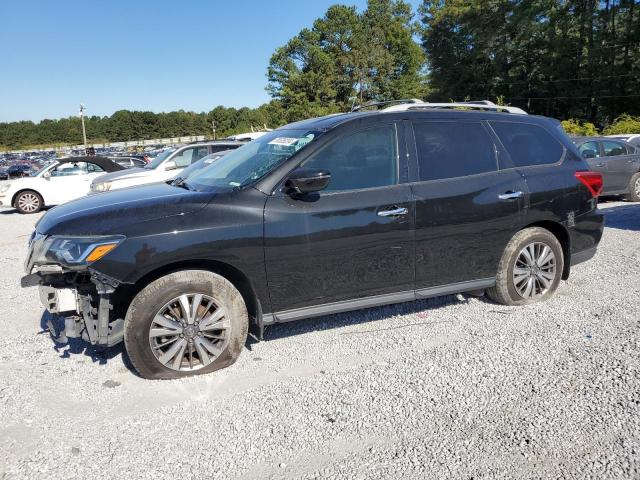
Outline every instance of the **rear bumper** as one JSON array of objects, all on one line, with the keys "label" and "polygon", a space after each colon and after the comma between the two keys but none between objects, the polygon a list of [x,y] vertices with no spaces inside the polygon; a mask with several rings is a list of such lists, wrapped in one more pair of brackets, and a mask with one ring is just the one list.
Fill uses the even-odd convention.
[{"label": "rear bumper", "polygon": [[576,217],[573,225],[568,225],[568,230],[570,237],[571,261],[571,265],[583,262],[594,256],[597,247],[602,237],[604,226],[604,215],[599,210],[595,209],[591,211]]},{"label": "rear bumper", "polygon": [[592,248],[571,254],[571,267],[576,265],[584,262],[594,257],[597,251],[597,247],[592,247]]}]

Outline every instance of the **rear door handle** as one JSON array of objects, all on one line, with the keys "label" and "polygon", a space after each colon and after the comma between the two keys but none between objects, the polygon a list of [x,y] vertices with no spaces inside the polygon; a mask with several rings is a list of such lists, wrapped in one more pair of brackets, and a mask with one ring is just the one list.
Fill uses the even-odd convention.
[{"label": "rear door handle", "polygon": [[522,191],[517,191],[515,192],[507,192],[498,195],[498,198],[502,200],[508,200],[520,198],[524,195]]},{"label": "rear door handle", "polygon": [[400,216],[405,215],[408,213],[408,209],[403,207],[394,208],[394,209],[378,211],[377,215],[383,217],[396,216]]},{"label": "rear door handle", "polygon": [[605,165],[604,163],[600,163],[595,165],[598,167],[604,167]]}]

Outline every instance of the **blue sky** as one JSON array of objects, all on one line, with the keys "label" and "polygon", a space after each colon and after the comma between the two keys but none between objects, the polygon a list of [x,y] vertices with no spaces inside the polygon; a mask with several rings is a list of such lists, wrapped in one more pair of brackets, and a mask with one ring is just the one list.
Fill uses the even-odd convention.
[{"label": "blue sky", "polygon": [[183,110],[207,111],[217,105],[255,107],[270,99],[265,91],[267,65],[273,51],[324,13],[329,6],[336,3],[355,5],[362,10],[367,0],[178,0],[0,0],[0,121],[33,120],[77,115],[79,102],[85,102],[88,115],[109,115],[119,109],[162,111]]}]

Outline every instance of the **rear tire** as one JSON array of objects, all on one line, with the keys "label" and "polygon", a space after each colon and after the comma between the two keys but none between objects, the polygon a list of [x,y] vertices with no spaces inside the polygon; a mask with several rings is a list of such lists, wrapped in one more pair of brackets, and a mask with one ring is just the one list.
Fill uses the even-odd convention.
[{"label": "rear tire", "polygon": [[625,198],[629,201],[634,202],[640,202],[640,173],[637,173],[631,177],[629,185],[629,194],[627,194]]},{"label": "rear tire", "polygon": [[184,270],[166,275],[151,283],[138,293],[129,306],[125,319],[124,334],[125,347],[132,364],[141,377],[149,379],[168,379],[208,373],[230,366],[237,360],[246,341],[248,326],[248,314],[241,293],[225,278],[206,270]]},{"label": "rear tire", "polygon": [[532,227],[519,231],[509,242],[500,261],[495,286],[487,290],[487,296],[492,300],[498,303],[511,306],[525,305],[546,300],[553,295],[561,280],[564,264],[564,260],[562,247],[557,238],[548,230],[538,227]]},{"label": "rear tire", "polygon": [[27,190],[19,193],[15,198],[14,205],[17,211],[22,214],[29,214],[36,213],[42,209],[44,203],[41,195],[36,192],[32,190]]}]

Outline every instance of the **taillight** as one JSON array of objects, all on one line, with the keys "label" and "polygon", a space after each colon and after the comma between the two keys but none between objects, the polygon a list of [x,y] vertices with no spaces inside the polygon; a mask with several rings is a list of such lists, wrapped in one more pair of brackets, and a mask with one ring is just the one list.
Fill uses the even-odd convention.
[{"label": "taillight", "polygon": [[594,198],[599,196],[603,189],[603,181],[601,173],[590,171],[576,171],[574,175],[579,180],[586,186]]}]

